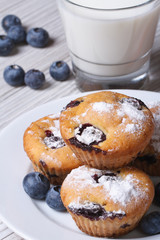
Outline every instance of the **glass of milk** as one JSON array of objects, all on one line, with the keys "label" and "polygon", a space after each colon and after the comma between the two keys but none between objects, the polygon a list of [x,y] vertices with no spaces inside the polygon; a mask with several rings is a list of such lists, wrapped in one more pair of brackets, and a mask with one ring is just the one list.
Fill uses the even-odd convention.
[{"label": "glass of milk", "polygon": [[72,62],[73,69],[76,79],[77,86],[83,91],[113,88],[141,88],[145,83],[148,78],[148,74],[150,57],[160,10],[160,0],[57,0],[65,31],[67,43]]}]

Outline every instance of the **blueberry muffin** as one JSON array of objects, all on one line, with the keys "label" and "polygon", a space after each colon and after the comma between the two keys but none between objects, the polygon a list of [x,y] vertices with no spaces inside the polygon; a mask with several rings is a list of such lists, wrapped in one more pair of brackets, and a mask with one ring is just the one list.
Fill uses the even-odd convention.
[{"label": "blueberry muffin", "polygon": [[46,176],[49,180],[51,184],[61,184],[66,176],[72,169],[77,167],[81,165],[80,161],[76,157],[69,147],[66,145],[61,136],[59,128],[59,114],[57,115],[50,115],[42,118],[32,123],[26,130],[23,137],[24,149],[31,161],[33,166],[34,170],[40,172]]},{"label": "blueberry muffin", "polygon": [[148,105],[153,115],[155,124],[155,129],[153,134],[149,143],[145,149],[137,158],[134,162],[134,166],[135,166],[141,169],[147,173],[152,176],[160,176],[160,102],[155,102],[148,104]]},{"label": "blueberry muffin", "polygon": [[67,176],[62,185],[61,192],[61,198],[63,203],[81,231],[93,236],[104,237],[116,237],[129,232],[136,226],[149,207],[154,197],[154,187],[149,177],[142,171],[132,167],[124,167],[117,170],[100,170],[86,166],[82,166],[73,170],[72,170],[70,174]]},{"label": "blueberry muffin", "polygon": [[141,153],[149,142],[154,129],[153,117],[151,112],[141,100],[118,93],[108,91],[104,91],[87,95],[76,99],[70,102],[62,112],[60,116],[60,130],[63,138],[66,143],[72,150],[80,161],[84,164],[100,169],[112,169],[121,167],[129,163],[136,158],[140,151]]}]

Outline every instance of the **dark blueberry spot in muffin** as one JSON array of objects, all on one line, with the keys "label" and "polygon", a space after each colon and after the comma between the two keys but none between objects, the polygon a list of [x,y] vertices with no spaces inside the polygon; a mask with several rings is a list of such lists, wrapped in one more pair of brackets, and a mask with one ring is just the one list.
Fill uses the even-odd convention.
[{"label": "dark blueberry spot in muffin", "polygon": [[[126,214],[125,213],[121,213],[109,212],[107,217],[111,218],[112,220],[117,217],[118,218],[121,220],[125,215],[126,217]],[[111,217],[110,215],[111,213]]]},{"label": "dark blueberry spot in muffin", "polygon": [[120,228],[126,228],[130,226],[131,225],[127,223],[122,225],[121,224]]},{"label": "dark blueberry spot in muffin", "polygon": [[147,108],[147,106],[140,100],[136,98],[131,98],[133,97],[129,98],[122,98],[120,101],[122,104],[127,102],[128,103],[129,103],[133,106],[139,110],[142,110],[143,107]]},{"label": "dark blueberry spot in muffin", "polygon": [[52,132],[49,130],[47,130],[45,131],[46,137],[51,137],[52,136]]},{"label": "dark blueberry spot in muffin", "polygon": [[157,159],[155,155],[145,155],[143,156],[139,156],[138,159],[143,162],[144,161],[145,161],[149,164],[153,164],[157,162]]},{"label": "dark blueberry spot in muffin", "polygon": [[101,177],[96,174],[95,173],[92,177],[96,182],[97,183],[98,183],[98,179]]},{"label": "dark blueberry spot in muffin", "polygon": [[85,204],[78,208],[69,206],[69,210],[73,212],[73,213],[78,215],[78,216],[82,215],[84,217],[88,218],[93,221],[96,220],[109,218],[113,220],[113,219],[117,217],[117,218],[121,219],[127,214],[123,213],[109,212],[107,212],[100,204],[93,203],[86,205]]},{"label": "dark blueberry spot in muffin", "polygon": [[116,173],[110,172],[108,172],[104,174],[105,176],[112,177],[116,177],[117,176]]},{"label": "dark blueberry spot in muffin", "polygon": [[92,146],[81,143],[74,137],[70,138],[69,140],[71,144],[76,146],[76,147],[80,148],[84,151],[90,151],[88,152],[95,151],[95,153],[97,153],[102,152],[104,156],[105,154],[106,156],[107,152],[102,150],[98,148],[96,148]]},{"label": "dark blueberry spot in muffin", "polygon": [[63,139],[61,138],[63,137],[55,136],[54,135],[50,130],[46,130],[45,132],[46,136],[44,139],[45,140],[43,140],[47,147],[52,148],[50,149],[55,149],[60,148],[66,145],[65,144],[65,143]]},{"label": "dark blueberry spot in muffin", "polygon": [[109,180],[115,181],[117,179],[117,175],[114,173],[110,172],[109,174],[109,172],[103,175],[107,177],[106,180],[107,181],[111,181]]},{"label": "dark blueberry spot in muffin", "polygon": [[45,167],[47,166],[45,162],[44,161],[40,159],[39,161],[42,166]]},{"label": "dark blueberry spot in muffin", "polygon": [[67,104],[65,109],[74,107],[78,106],[82,101],[83,103],[83,100],[80,101],[76,100],[74,101],[72,101],[68,104]]},{"label": "dark blueberry spot in muffin", "polygon": [[[106,140],[106,136],[102,131],[91,124],[90,123],[87,123],[83,124],[77,128],[75,129],[79,131],[75,131],[76,133],[76,137],[84,135],[83,136],[83,138],[86,138],[91,137],[91,139],[89,143],[87,144],[90,145],[97,145],[101,142],[105,141]],[[78,140],[81,141],[83,144],[84,139],[80,139],[82,140]]]},{"label": "dark blueberry spot in muffin", "polygon": [[87,123],[83,124],[82,123],[79,127],[75,128],[75,136],[69,139],[70,143],[75,146],[82,149],[82,150],[91,152],[93,149],[96,153],[103,152],[103,154],[106,154],[106,151],[104,151],[98,148],[91,146],[93,145],[97,145],[101,142],[105,141],[106,140],[106,136],[102,131],[91,124]]},{"label": "dark blueberry spot in muffin", "polygon": [[77,208],[69,207],[70,211],[71,211],[75,214],[79,216],[82,215],[82,216],[90,219],[91,220],[99,220],[100,218],[100,217],[104,216],[106,211],[105,210],[102,206],[101,208],[101,205],[97,204],[93,204],[93,206],[92,207],[88,206],[83,205],[85,206],[83,207]]},{"label": "dark blueberry spot in muffin", "polygon": [[95,183],[99,183],[99,178],[103,177],[101,176],[106,176],[106,181],[115,181],[117,177],[116,173],[111,172],[108,172],[104,173],[98,176],[98,174],[95,174],[91,177],[97,182]]}]

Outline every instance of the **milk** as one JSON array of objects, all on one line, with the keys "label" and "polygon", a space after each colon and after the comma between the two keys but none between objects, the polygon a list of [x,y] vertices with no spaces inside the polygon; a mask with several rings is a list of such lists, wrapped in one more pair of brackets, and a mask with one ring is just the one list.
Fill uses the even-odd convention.
[{"label": "milk", "polygon": [[[158,1],[154,1],[149,4],[144,4],[148,1],[142,0],[74,0],[70,1],[62,0],[57,0],[61,14],[65,30],[67,43],[73,63],[79,69],[87,73],[100,76],[119,76],[129,74],[138,71],[149,59],[152,47],[160,9]],[[139,7],[133,7],[138,3]],[[156,7],[152,6],[156,3]]]}]

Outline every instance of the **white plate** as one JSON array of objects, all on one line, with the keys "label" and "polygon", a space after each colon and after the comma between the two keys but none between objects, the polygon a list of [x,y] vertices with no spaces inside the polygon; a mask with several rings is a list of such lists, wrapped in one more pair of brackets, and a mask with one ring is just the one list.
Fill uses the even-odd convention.
[{"label": "white plate", "polygon": [[[46,115],[59,112],[69,101],[83,94],[77,94],[79,95],[69,97],[54,101],[48,103],[36,108],[14,120],[8,127],[1,132],[0,137],[1,150],[0,163],[1,170],[0,173],[0,218],[15,232],[26,239],[39,240],[50,240],[52,239],[57,240],[61,239],[66,240],[95,240],[103,238],[93,238],[81,232],[76,226],[74,222],[68,213],[59,213],[49,208],[44,201],[38,201],[30,199],[23,189],[22,182],[25,175],[32,169],[31,164],[26,155],[23,149],[23,134],[25,130],[30,124],[32,122]],[[160,100],[160,93],[156,93],[147,91],[125,90],[119,90],[117,91],[134,97],[139,98],[145,102],[156,100]],[[127,235],[122,237],[122,239],[160,239],[160,234],[146,238],[139,230],[135,230]],[[157,209],[153,205],[150,211]],[[160,182],[160,179],[156,180]],[[82,95],[88,94],[86,93]]]}]

